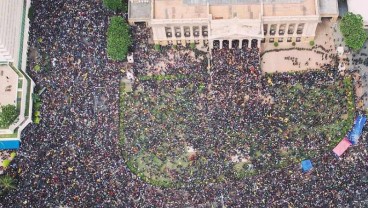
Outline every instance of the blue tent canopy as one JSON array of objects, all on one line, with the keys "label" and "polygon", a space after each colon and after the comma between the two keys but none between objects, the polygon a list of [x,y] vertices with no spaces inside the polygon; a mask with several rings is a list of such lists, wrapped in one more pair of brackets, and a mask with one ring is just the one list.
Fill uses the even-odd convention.
[{"label": "blue tent canopy", "polygon": [[357,144],[360,136],[361,136],[362,132],[362,130],[365,124],[367,119],[365,115],[358,115],[356,119],[355,120],[354,125],[352,129],[348,135],[348,138],[353,145]]},{"label": "blue tent canopy", "polygon": [[306,172],[310,171],[313,167],[313,166],[310,160],[303,160],[301,163],[302,167],[302,171],[305,172]]},{"label": "blue tent canopy", "polygon": [[2,140],[4,141],[0,141],[0,150],[6,150],[19,149],[20,143],[20,141],[18,140]]}]

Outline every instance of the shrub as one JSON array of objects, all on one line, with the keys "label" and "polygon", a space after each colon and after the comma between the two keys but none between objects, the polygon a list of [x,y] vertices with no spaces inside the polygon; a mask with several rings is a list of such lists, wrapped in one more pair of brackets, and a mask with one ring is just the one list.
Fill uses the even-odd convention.
[{"label": "shrub", "polygon": [[15,153],[17,152],[11,152],[10,156],[13,160],[15,158],[17,154]]},{"label": "shrub", "polygon": [[296,43],[294,42],[292,42],[292,46],[296,46]]},{"label": "shrub", "polygon": [[39,72],[41,69],[40,65],[36,64],[38,65],[35,65],[33,69],[35,70],[33,71]]},{"label": "shrub", "polygon": [[157,51],[161,51],[161,45],[159,44],[155,44],[154,47],[155,50]]},{"label": "shrub", "polygon": [[40,111],[35,111],[34,116],[39,117],[40,115]]},{"label": "shrub", "polygon": [[122,17],[118,16],[113,16],[110,20],[110,24],[107,33],[107,51],[109,58],[116,61],[120,61],[125,60],[128,52],[128,50],[132,43],[132,41],[128,24],[126,23]]},{"label": "shrub", "polygon": [[277,47],[278,47],[279,43],[278,45],[278,42],[274,42],[274,46]]},{"label": "shrub", "polygon": [[37,124],[39,124],[41,119],[39,118],[41,117],[35,117],[34,119],[34,123]]},{"label": "shrub", "polygon": [[190,47],[193,51],[196,47],[196,44],[194,43],[190,43]]},{"label": "shrub", "polygon": [[308,43],[312,46],[314,46],[315,42],[313,40]]},{"label": "shrub", "polygon": [[10,163],[10,160],[6,159],[4,161],[3,159],[2,166],[5,168],[9,167]]},{"label": "shrub", "polygon": [[0,117],[0,126],[5,127],[9,126],[10,125],[15,121],[18,116],[19,113],[15,105],[12,105],[8,104],[10,105],[1,106]]},{"label": "shrub", "polygon": [[39,111],[41,108],[42,103],[40,102],[35,102],[34,105],[34,109],[37,111]]},{"label": "shrub", "polygon": [[103,0],[103,5],[107,8],[111,10],[118,11],[122,10],[123,8],[123,1],[121,0]]},{"label": "shrub", "polygon": [[28,17],[31,22],[33,22],[35,17],[35,11],[33,6],[31,5],[29,8],[28,13]]}]

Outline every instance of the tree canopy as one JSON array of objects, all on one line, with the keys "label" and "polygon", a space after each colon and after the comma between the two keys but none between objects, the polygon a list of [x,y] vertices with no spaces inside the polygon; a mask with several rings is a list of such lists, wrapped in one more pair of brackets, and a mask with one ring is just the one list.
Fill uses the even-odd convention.
[{"label": "tree canopy", "polygon": [[123,4],[122,0],[103,0],[103,2],[104,6],[108,8],[109,9],[116,11],[118,10],[122,10],[123,8]]},{"label": "tree canopy", "polygon": [[113,16],[110,20],[110,24],[107,33],[107,52],[110,59],[119,61],[123,60],[127,57],[128,50],[132,43],[129,26],[125,20],[122,17],[118,16]]},{"label": "tree canopy", "polygon": [[354,14],[350,12],[348,12],[342,19],[340,25],[340,29],[342,34],[343,34],[346,45],[355,50],[358,50],[362,48],[364,43],[367,39],[367,35],[363,27],[363,20],[362,16],[358,14]]},{"label": "tree canopy", "polygon": [[18,114],[19,114],[15,105],[5,105],[0,107],[0,126],[3,127],[7,127],[13,123],[18,116]]}]

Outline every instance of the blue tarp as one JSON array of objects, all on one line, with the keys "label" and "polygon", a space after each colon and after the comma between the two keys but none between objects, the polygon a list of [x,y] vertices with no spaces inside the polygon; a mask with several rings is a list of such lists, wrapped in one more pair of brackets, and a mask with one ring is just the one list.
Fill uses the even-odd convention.
[{"label": "blue tarp", "polygon": [[303,160],[301,163],[303,172],[307,172],[311,170],[313,168],[312,164],[310,160]]},{"label": "blue tarp", "polygon": [[20,141],[18,140],[3,140],[1,141],[0,142],[0,150],[7,150],[14,149],[18,149],[20,145]]},{"label": "blue tarp", "polygon": [[359,137],[361,136],[362,132],[362,130],[365,124],[367,119],[365,115],[358,115],[356,119],[355,120],[354,125],[348,136],[349,141],[354,145],[358,143]]}]

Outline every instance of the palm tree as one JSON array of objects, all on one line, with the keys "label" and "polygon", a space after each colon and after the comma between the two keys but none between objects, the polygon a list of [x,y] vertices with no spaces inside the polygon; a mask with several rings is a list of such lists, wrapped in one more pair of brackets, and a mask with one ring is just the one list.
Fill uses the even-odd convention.
[{"label": "palm tree", "polygon": [[7,175],[3,175],[5,176],[0,177],[0,186],[3,190],[4,191],[9,191],[17,188],[16,187],[14,184],[14,180],[11,176]]}]

